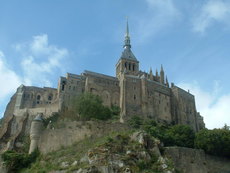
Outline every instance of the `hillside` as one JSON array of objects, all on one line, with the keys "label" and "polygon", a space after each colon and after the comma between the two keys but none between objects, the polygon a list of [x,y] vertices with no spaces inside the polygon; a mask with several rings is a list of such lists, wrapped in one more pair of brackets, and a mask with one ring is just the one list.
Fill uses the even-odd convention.
[{"label": "hillside", "polygon": [[[139,128],[134,128],[133,125],[119,123],[111,121],[87,121],[83,122],[79,121],[57,121],[52,129],[45,129],[40,142],[44,144],[40,146],[40,154],[32,164],[19,170],[12,170],[9,172],[34,173],[68,173],[72,172],[77,173],[132,173],[151,173],[149,172],[163,173],[226,173],[230,171],[230,160],[228,159],[208,155],[202,150],[180,147],[163,147],[163,143],[158,139],[152,136]],[[66,142],[62,135],[66,135],[66,139],[73,139]],[[54,148],[49,148],[55,144]],[[78,134],[77,138],[73,137]],[[46,149],[42,148],[46,145]]]}]

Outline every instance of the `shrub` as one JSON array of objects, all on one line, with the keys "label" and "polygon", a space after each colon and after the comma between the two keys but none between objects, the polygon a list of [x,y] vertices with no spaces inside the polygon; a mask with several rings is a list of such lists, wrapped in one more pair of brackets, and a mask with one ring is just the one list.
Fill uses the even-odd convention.
[{"label": "shrub", "polygon": [[191,128],[190,126],[184,125],[174,125],[176,126],[172,126],[168,129],[167,134],[172,140],[172,144],[177,146],[193,148],[194,147],[195,133]]},{"label": "shrub", "polygon": [[139,129],[143,124],[143,119],[138,116],[135,116],[131,117],[131,118],[128,122],[128,123],[132,128]]},{"label": "shrub", "polygon": [[216,129],[212,130],[204,129],[200,131],[196,134],[195,143],[195,147],[201,149],[203,149],[206,153],[218,156],[224,156],[230,158],[230,130],[227,128],[224,128],[220,129]]},{"label": "shrub", "polygon": [[144,130],[151,135],[161,140],[161,142],[163,142],[165,146],[175,146],[188,147],[193,148],[194,146],[195,133],[189,126],[185,125],[180,125],[168,126],[163,124],[159,124],[152,120],[148,121],[145,121],[145,123],[143,126]]},{"label": "shrub", "polygon": [[111,110],[107,107],[102,105],[102,100],[99,96],[91,94],[92,93],[85,93],[83,94],[75,99],[74,99],[72,107],[77,112],[81,119],[85,120],[89,120],[93,118],[95,119],[104,120],[111,118]]},{"label": "shrub", "polygon": [[11,150],[7,151],[2,154],[2,158],[5,164],[9,171],[10,172],[18,172],[20,169],[28,167],[33,162],[34,162],[39,155],[39,151],[37,150],[36,150],[30,154],[22,153],[18,153],[15,151],[9,151]]}]

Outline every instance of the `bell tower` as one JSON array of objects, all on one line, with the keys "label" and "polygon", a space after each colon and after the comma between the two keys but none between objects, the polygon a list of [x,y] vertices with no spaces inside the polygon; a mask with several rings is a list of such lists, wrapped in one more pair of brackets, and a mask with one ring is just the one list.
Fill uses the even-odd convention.
[{"label": "bell tower", "polygon": [[123,73],[130,75],[137,75],[139,71],[139,62],[134,55],[131,50],[130,37],[129,32],[129,28],[128,21],[127,19],[126,31],[124,43],[123,49],[124,47],[124,49],[120,58],[117,64],[116,65],[116,76],[119,80],[121,76]]}]

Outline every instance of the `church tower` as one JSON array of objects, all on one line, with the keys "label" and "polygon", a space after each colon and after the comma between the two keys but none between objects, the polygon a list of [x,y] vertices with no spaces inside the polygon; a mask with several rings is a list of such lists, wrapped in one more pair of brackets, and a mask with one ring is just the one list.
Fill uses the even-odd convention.
[{"label": "church tower", "polygon": [[131,50],[130,37],[129,32],[128,19],[127,21],[126,32],[125,37],[123,49],[124,47],[124,49],[120,58],[117,64],[116,65],[116,76],[119,80],[121,76],[123,73],[130,75],[137,75],[139,71],[139,63],[135,56],[134,55]]}]

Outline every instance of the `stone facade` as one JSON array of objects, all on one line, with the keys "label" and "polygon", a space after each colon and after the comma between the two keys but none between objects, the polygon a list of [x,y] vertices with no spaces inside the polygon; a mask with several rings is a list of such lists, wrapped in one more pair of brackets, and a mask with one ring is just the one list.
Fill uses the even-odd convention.
[{"label": "stone facade", "polygon": [[[196,110],[194,96],[190,93],[176,86],[172,83],[170,87],[162,65],[160,72],[156,71],[154,75],[151,68],[148,73],[139,70],[139,62],[132,52],[131,48],[128,24],[122,53],[116,65],[116,77],[106,75],[89,71],[85,71],[79,75],[68,73],[66,77],[60,77],[57,88],[50,88],[46,87],[42,88],[21,85],[10,101],[5,112],[4,119],[4,127],[0,134],[0,139],[7,141],[7,136],[15,136],[15,140],[22,133],[29,133],[30,126],[32,121],[38,113],[43,114],[44,118],[51,116],[54,113],[68,108],[72,99],[85,92],[89,92],[101,96],[104,105],[110,106],[114,105],[120,107],[121,111],[120,119],[122,123],[134,115],[145,117],[148,117],[160,122],[165,122],[175,124],[186,124],[191,126],[196,131],[197,131],[204,127],[203,119]],[[23,122],[24,126],[18,122]]]}]

